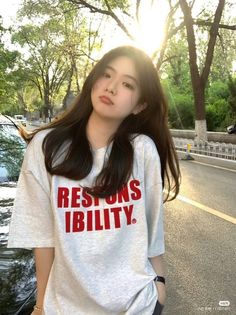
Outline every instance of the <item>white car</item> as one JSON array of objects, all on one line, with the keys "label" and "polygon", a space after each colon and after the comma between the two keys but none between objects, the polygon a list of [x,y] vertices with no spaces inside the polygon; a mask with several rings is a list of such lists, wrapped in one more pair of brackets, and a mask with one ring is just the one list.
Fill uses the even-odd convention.
[{"label": "white car", "polygon": [[19,115],[14,115],[14,119],[17,124],[23,124],[21,125],[26,126],[26,119],[23,115],[17,114]]}]

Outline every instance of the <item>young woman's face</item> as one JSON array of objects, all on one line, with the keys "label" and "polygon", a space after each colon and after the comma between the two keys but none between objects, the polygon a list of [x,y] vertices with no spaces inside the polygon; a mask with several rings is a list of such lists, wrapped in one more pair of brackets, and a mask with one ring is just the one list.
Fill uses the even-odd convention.
[{"label": "young woman's face", "polygon": [[121,56],[111,61],[107,66],[103,74],[95,83],[92,90],[91,95],[93,110],[96,114],[103,118],[120,122],[125,118],[132,113],[136,114],[142,109],[142,105],[138,103],[140,96],[140,91],[139,82],[134,63],[129,57]]}]

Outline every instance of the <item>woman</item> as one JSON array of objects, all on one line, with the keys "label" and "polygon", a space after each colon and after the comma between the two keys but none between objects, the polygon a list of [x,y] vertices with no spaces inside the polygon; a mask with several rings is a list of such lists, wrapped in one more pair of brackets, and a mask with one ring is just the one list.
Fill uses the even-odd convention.
[{"label": "woman", "polygon": [[163,187],[168,191],[167,198],[171,199],[169,193],[173,190],[172,199],[177,195],[179,188],[179,167],[172,140],[167,125],[167,106],[157,74],[152,62],[148,56],[138,49],[130,46],[123,46],[110,51],[97,63],[85,81],[82,91],[71,110],[59,119],[27,136],[29,143],[21,171],[11,224],[9,242],[9,247],[29,247],[34,248],[36,266],[37,288],[37,299],[33,314],[54,315],[58,314],[89,315],[124,314],[141,315],[160,314],[165,300],[163,210]]}]

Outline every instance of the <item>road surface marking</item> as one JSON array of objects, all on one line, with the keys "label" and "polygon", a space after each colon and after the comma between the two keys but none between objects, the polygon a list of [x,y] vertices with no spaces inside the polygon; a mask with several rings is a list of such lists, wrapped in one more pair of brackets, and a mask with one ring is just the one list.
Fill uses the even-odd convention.
[{"label": "road surface marking", "polygon": [[212,167],[215,168],[216,168],[228,171],[235,172],[236,172],[236,170],[223,167],[209,164],[207,163],[196,161],[190,161],[193,163],[199,164]]},{"label": "road surface marking", "polygon": [[223,213],[219,211],[204,205],[188,198],[178,194],[177,199],[189,204],[190,204],[204,211],[214,215],[225,220],[234,224],[236,224],[236,218],[233,217]]}]

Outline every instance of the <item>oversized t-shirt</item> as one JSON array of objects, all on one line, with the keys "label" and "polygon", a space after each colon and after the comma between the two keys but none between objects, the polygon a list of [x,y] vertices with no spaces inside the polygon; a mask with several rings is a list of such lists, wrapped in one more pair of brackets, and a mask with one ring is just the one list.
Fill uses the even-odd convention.
[{"label": "oversized t-shirt", "polygon": [[[157,290],[153,280],[156,274],[148,258],[164,254],[162,184],[159,154],[153,141],[145,135],[138,135],[132,141],[134,152],[134,160],[132,174],[127,184],[116,194],[103,199],[89,195],[83,187],[93,186],[95,178],[101,170],[109,154],[111,147],[93,150],[93,157],[94,161],[92,169],[88,176],[82,180],[73,180],[60,176],[52,176],[46,171],[42,147],[42,141],[48,131],[40,131],[33,139],[28,146],[23,163],[18,185],[10,228],[8,247],[34,248],[41,247],[55,247],[55,257],[49,277],[45,294],[43,310],[45,315],[116,315],[120,314],[135,315],[152,315],[158,296]],[[58,159],[63,158],[63,152]]]}]

